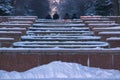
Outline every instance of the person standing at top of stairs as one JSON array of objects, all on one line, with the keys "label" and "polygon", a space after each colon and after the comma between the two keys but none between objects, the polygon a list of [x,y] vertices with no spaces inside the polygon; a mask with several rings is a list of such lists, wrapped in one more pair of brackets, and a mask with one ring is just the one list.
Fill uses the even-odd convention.
[{"label": "person standing at top of stairs", "polygon": [[59,16],[57,12],[53,15],[53,19],[59,19]]}]

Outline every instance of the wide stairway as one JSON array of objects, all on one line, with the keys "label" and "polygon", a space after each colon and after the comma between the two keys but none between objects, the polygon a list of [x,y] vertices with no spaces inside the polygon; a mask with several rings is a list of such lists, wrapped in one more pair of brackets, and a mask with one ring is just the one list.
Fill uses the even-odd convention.
[{"label": "wide stairway", "polygon": [[24,71],[40,65],[46,64],[53,61],[74,62],[79,63],[83,65],[91,67],[95,67],[111,69],[116,69],[120,70],[120,40],[120,26],[119,21],[120,17],[106,16],[83,16],[82,15],[80,19],[70,20],[51,20],[39,19],[35,16],[9,16],[5,17],[1,16],[0,19],[0,48],[0,68],[1,70],[14,71],[12,70],[20,71]]},{"label": "wide stairway", "polygon": [[107,42],[101,41],[101,37],[99,36],[94,36],[94,32],[92,31],[90,31],[89,27],[84,24],[83,22],[84,21],[80,19],[74,20],[49,20],[39,19],[31,26],[33,27],[29,27],[29,28],[24,36],[21,36],[21,41],[15,42],[13,43],[13,47],[18,48],[61,48],[65,49],[72,48],[72,49],[79,48],[109,48],[109,44]]}]

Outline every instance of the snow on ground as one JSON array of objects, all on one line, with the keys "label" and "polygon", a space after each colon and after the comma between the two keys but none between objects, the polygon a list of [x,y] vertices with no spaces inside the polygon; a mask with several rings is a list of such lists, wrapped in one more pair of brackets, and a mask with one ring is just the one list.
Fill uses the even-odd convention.
[{"label": "snow on ground", "polygon": [[85,79],[85,78],[89,80],[88,78],[95,79],[102,79],[100,78],[109,79],[120,79],[120,71],[114,70],[108,70],[96,68],[92,68],[80,65],[81,64],[73,63],[69,63],[58,61],[54,61],[56,62],[52,62],[48,64],[34,68],[30,70],[23,72],[15,72],[17,71],[9,72],[1,70],[0,71],[0,79],[34,79],[47,78],[45,79],[52,78],[68,78],[66,79],[76,78]]}]

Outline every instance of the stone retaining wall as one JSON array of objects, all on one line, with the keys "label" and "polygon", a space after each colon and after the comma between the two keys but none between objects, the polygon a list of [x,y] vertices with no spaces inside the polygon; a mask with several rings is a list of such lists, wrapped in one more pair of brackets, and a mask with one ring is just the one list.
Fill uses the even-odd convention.
[{"label": "stone retaining wall", "polygon": [[120,50],[113,50],[107,49],[109,50],[94,50],[94,49],[92,50],[88,49],[88,50],[83,49],[79,50],[38,50],[40,49],[36,50],[31,49],[27,50],[20,50],[14,49],[16,50],[0,50],[0,70],[15,71],[25,71],[34,67],[49,63],[49,62],[56,61],[57,61],[74,62],[79,63],[86,66],[95,67],[103,68],[108,69],[116,69],[120,70]]}]

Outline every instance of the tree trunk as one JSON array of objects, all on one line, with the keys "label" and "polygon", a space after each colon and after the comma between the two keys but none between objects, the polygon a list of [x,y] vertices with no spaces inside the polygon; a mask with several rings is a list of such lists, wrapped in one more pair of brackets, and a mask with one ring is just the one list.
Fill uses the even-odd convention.
[{"label": "tree trunk", "polygon": [[118,16],[119,14],[119,1],[117,0],[113,0],[114,4],[114,16]]}]

